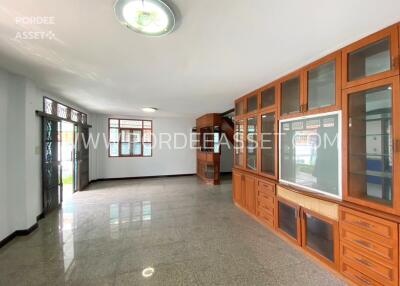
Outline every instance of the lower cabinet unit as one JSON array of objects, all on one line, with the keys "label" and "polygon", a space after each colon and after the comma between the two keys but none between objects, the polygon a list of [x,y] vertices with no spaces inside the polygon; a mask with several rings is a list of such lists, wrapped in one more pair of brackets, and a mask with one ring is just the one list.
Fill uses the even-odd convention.
[{"label": "lower cabinet unit", "polygon": [[351,208],[351,204],[333,200],[328,198],[318,197],[292,189],[251,173],[235,169],[233,173],[233,198],[236,204],[261,223],[273,230],[333,270],[338,272],[349,282],[359,285],[369,286],[374,285],[399,286],[399,221],[392,217],[384,216],[379,217],[359,211],[360,207]]},{"label": "lower cabinet unit", "polygon": [[354,282],[360,285],[398,285],[399,276],[398,225],[399,224],[389,221],[344,207],[340,208],[340,234],[341,264],[340,268],[343,275],[344,275]]}]

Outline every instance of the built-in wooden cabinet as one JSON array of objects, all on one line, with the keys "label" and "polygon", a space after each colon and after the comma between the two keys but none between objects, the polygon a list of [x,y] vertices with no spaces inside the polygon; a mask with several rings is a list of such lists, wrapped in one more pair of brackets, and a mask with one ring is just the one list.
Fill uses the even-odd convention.
[{"label": "built-in wooden cabinet", "polygon": [[340,210],[340,244],[341,260],[340,267],[342,274],[358,285],[398,285],[399,265],[398,224],[390,221],[347,208],[343,207]]},{"label": "built-in wooden cabinet", "polygon": [[[325,265],[339,272],[349,281],[357,285],[378,285],[399,286],[399,234],[400,212],[400,79],[399,68],[400,24],[396,24],[361,40],[291,73],[236,100],[236,132],[240,142],[235,142],[235,146],[242,144],[243,149],[235,150],[235,165],[233,179],[233,198],[236,204],[264,225],[274,229],[278,234],[299,247]],[[290,153],[279,154],[279,145],[285,146],[284,138],[280,143],[276,135],[289,130],[295,132],[303,145],[294,150],[305,157],[304,162],[321,160],[319,168],[326,168],[333,164],[341,164],[342,171],[328,176],[343,186],[334,197],[315,192],[307,184],[313,176],[319,184],[329,185],[303,164],[301,156],[294,159],[304,165],[298,168],[279,164],[279,157],[295,158]],[[328,135],[329,139],[322,144],[331,144],[337,139],[340,144],[331,151],[338,156],[337,163],[318,152],[318,148],[304,148],[316,143],[309,135],[314,128],[318,131],[313,133],[323,136],[328,127],[338,136]],[[295,182],[284,179],[287,171],[300,171]],[[337,114],[337,121],[324,118],[326,114]]]},{"label": "built-in wooden cabinet", "polygon": [[344,167],[343,182],[344,196],[346,200],[365,206],[391,213],[400,214],[400,153],[400,110],[399,77],[397,76],[343,90],[343,157]]},{"label": "built-in wooden cabinet", "polygon": [[234,164],[235,166],[240,168],[244,168],[244,121],[245,120],[241,119],[239,120],[235,120],[234,125]]},{"label": "built-in wooden cabinet", "polygon": [[343,86],[346,88],[393,76],[399,73],[399,33],[397,24],[376,33],[346,47],[342,50],[343,70]]}]

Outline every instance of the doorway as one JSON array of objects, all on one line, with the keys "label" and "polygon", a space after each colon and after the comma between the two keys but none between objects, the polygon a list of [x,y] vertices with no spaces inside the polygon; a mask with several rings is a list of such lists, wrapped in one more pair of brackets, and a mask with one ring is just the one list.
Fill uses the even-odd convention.
[{"label": "doorway", "polygon": [[61,151],[60,149],[62,172],[62,183],[63,187],[62,190],[63,194],[62,195],[63,201],[67,201],[70,200],[75,189],[74,187],[75,185],[74,180],[75,182],[74,149],[74,124],[66,121],[62,121],[61,126]]}]

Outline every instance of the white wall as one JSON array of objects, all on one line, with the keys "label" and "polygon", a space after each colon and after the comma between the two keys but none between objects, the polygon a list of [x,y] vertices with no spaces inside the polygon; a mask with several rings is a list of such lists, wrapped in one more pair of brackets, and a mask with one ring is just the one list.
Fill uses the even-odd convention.
[{"label": "white wall", "polygon": [[[185,148],[180,150],[169,149],[165,143],[161,149],[158,143],[153,150],[153,157],[133,158],[108,158],[108,152],[103,143],[99,145],[96,153],[97,159],[97,167],[96,174],[98,178],[114,178],[129,177],[152,176],[166,175],[187,174],[194,174],[196,171],[196,152],[190,148],[189,142]],[[184,133],[189,137],[192,129],[195,125],[195,118],[142,118],[153,120],[153,132],[158,139],[160,133],[169,133],[173,137],[175,133]],[[102,134],[108,135],[108,117],[119,118],[128,118],[130,117],[114,115],[110,116],[102,115],[96,115],[95,124],[96,128],[92,129],[93,135],[98,131],[102,142]],[[182,147],[183,139],[178,136],[177,145]],[[135,116],[134,119],[142,119]]]},{"label": "white wall", "polygon": [[[0,241],[15,231],[29,228],[36,223],[36,218],[42,211],[41,164],[41,119],[35,114],[35,110],[43,110],[43,96],[54,98],[79,110],[86,112],[80,108],[49,94],[38,88],[29,80],[21,76],[15,75],[0,69],[0,125],[1,129],[0,146]],[[87,119],[90,121],[90,114]]]}]

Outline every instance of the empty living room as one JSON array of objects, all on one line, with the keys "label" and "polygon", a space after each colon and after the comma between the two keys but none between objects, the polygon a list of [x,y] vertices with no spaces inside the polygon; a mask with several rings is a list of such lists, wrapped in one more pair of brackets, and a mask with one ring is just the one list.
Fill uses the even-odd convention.
[{"label": "empty living room", "polygon": [[303,0],[202,1],[188,0],[0,0],[0,286],[123,286],[127,285],[192,286],[226,285],[251,286],[345,286],[400,286],[400,0]]}]

